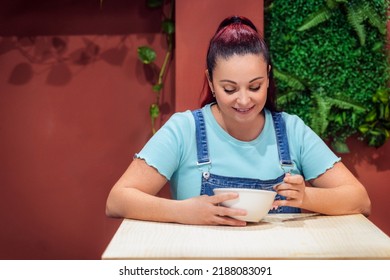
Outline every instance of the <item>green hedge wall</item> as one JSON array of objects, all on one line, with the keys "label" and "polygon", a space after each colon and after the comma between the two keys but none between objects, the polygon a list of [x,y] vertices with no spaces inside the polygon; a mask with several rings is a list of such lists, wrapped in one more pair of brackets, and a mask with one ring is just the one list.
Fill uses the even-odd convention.
[{"label": "green hedge wall", "polygon": [[[352,135],[367,140],[369,145],[380,147],[389,137],[388,115],[382,117],[379,130],[377,121],[379,117],[369,119],[368,115],[378,107],[376,95],[379,91],[387,96],[387,111],[388,105],[389,62],[386,52],[386,12],[388,1],[381,0],[361,1],[335,1],[299,0],[289,1],[276,0],[266,1],[265,14],[265,39],[269,45],[278,92],[277,103],[280,109],[299,116],[324,139],[329,141],[337,152],[348,152],[345,140]],[[297,30],[308,21],[316,24],[312,27],[302,31]],[[366,7],[365,11],[359,11],[359,7]],[[367,129],[361,129],[365,124]]]}]

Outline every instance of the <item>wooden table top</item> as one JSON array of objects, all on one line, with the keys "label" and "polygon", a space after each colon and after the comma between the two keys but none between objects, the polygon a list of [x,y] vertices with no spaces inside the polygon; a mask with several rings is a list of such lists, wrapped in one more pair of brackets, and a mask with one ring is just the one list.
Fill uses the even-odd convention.
[{"label": "wooden table top", "polygon": [[124,219],[102,256],[102,259],[390,259],[390,238],[364,216],[360,215],[329,216],[308,214],[269,214],[261,222],[249,224],[245,227],[186,225]]}]

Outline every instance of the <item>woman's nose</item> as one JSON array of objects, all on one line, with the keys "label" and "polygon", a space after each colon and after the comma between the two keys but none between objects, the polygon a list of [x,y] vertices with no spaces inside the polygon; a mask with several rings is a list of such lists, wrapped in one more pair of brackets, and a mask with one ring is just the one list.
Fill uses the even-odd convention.
[{"label": "woman's nose", "polygon": [[241,105],[245,105],[249,103],[250,102],[250,98],[249,94],[245,91],[241,91],[238,93],[237,102],[237,103]]}]

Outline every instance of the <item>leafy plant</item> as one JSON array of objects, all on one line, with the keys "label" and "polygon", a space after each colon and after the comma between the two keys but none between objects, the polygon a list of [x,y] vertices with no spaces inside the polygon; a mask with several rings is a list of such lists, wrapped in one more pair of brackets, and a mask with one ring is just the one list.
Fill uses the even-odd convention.
[{"label": "leafy plant", "polygon": [[[153,8],[162,8],[166,1],[169,6],[169,13],[167,16],[162,10],[162,32],[166,35],[167,45],[167,49],[165,54],[164,61],[158,73],[158,78],[152,86],[152,90],[155,94],[155,102],[151,104],[149,109],[149,113],[151,120],[152,133],[154,134],[156,131],[156,120],[160,114],[160,100],[165,78],[168,65],[171,60],[173,49],[174,36],[175,28],[173,17],[174,0],[147,0],[148,7]],[[153,64],[157,57],[155,50],[149,46],[141,46],[137,48],[138,57],[143,64]],[[155,70],[156,66],[151,69]]]},{"label": "leafy plant", "polygon": [[380,15],[377,13],[372,5],[371,1],[363,0],[326,0],[326,4],[317,11],[309,15],[301,26],[296,30],[303,31],[315,27],[320,24],[331,19],[332,17],[337,15],[337,9],[344,9],[349,23],[355,31],[359,39],[361,45],[364,45],[366,40],[366,29],[364,23],[367,22],[378,30],[382,34],[386,34],[386,22],[382,20]]},{"label": "leafy plant", "polygon": [[373,95],[374,108],[368,113],[363,124],[359,126],[359,130],[363,135],[364,138],[368,141],[368,145],[378,147],[382,145],[389,139],[390,135],[390,90],[387,88],[382,88],[377,90],[376,94]]},{"label": "leafy plant", "polygon": [[[280,108],[290,113],[298,115],[317,133],[325,140],[329,141],[333,148],[338,152],[349,152],[346,142],[347,138],[362,132],[359,128],[365,122],[367,114],[377,106],[372,97],[380,88],[387,88],[389,80],[389,63],[386,53],[386,39],[380,26],[385,26],[386,20],[387,0],[374,0],[369,2],[361,0],[327,1],[322,2],[314,0],[297,0],[295,1],[268,1],[269,5],[265,9],[265,37],[268,42],[273,63],[274,75],[278,90],[277,103]],[[352,7],[362,9],[371,10],[371,16],[365,14],[363,18],[365,37],[363,42],[357,35],[356,25],[351,24]]]},{"label": "leafy plant", "polygon": [[[167,69],[168,65],[171,60],[173,52],[174,42],[174,38],[175,26],[173,18],[174,0],[146,0],[146,4],[149,8],[154,9],[162,9],[162,16],[161,29],[163,34],[164,32],[167,42],[167,47],[163,63],[160,70],[155,70],[159,67],[155,67],[154,62],[157,57],[157,53],[152,47],[148,46],[141,46],[137,48],[138,57],[141,62],[146,65],[153,65],[153,67],[151,67],[152,71],[157,71],[157,81],[154,82],[152,86],[152,90],[155,94],[155,102],[152,103],[149,108],[149,113],[151,120],[151,126],[153,135],[157,131],[156,126],[156,120],[160,115],[160,100],[164,84],[164,80],[167,73]],[[169,13],[167,14],[164,13],[164,6],[167,5],[169,9]],[[102,9],[104,0],[99,0],[100,8]]]}]

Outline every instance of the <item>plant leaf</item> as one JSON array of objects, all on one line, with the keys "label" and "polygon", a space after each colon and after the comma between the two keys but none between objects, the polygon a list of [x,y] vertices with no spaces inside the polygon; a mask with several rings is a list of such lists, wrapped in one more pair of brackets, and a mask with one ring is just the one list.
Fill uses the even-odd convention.
[{"label": "plant leaf", "polygon": [[371,128],[372,127],[368,124],[363,124],[359,126],[358,129],[362,134],[366,134]]},{"label": "plant leaf", "polygon": [[162,22],[162,28],[163,32],[167,33],[168,34],[173,34],[175,31],[175,26],[173,21],[169,19],[167,19]]},{"label": "plant leaf", "polygon": [[377,114],[376,110],[371,110],[373,111],[370,111],[367,115],[365,119],[365,121],[369,123],[374,122],[377,118]]},{"label": "plant leaf", "polygon": [[298,31],[303,31],[314,27],[318,25],[323,22],[327,21],[332,15],[332,11],[326,7],[324,7],[318,11],[308,16],[306,20],[304,22],[297,30]]},{"label": "plant leaf", "polygon": [[138,54],[138,58],[145,64],[149,64],[153,62],[156,58],[157,56],[155,51],[151,48],[147,46],[141,46],[140,48],[139,46],[137,50]]},{"label": "plant leaf", "polygon": [[311,126],[314,131],[320,135],[324,135],[323,134],[326,130],[328,126],[329,122],[328,118],[331,107],[329,103],[326,98],[322,97],[320,93],[314,93],[313,96],[316,102],[316,107],[312,109],[316,112],[312,114],[313,117],[311,121]]},{"label": "plant leaf", "polygon": [[154,103],[155,104],[151,104],[149,112],[152,119],[156,119],[159,115],[159,107],[158,105]]},{"label": "plant leaf", "polygon": [[374,27],[378,29],[378,30],[382,35],[386,34],[386,21],[383,21],[381,18],[375,11],[368,3],[365,3],[362,9],[363,9],[363,12],[368,19],[369,23]]},{"label": "plant leaf", "polygon": [[331,9],[335,9],[338,5],[338,2],[340,1],[330,0],[326,0],[326,3],[327,7]]},{"label": "plant leaf", "polygon": [[353,109],[355,112],[362,113],[366,112],[366,107],[350,100],[348,98],[348,100],[342,97],[340,92],[339,94],[338,92],[337,96],[333,97],[327,97],[328,102],[331,103],[332,106],[335,106],[342,109]]},{"label": "plant leaf", "polygon": [[388,104],[390,100],[389,101],[390,96],[388,91],[387,90],[383,88],[379,88],[376,93],[374,97],[373,98],[375,101],[378,100],[382,103],[384,104]]},{"label": "plant leaf", "polygon": [[386,108],[385,106],[384,120],[388,120],[389,122],[390,118],[390,111],[389,104],[387,104]]},{"label": "plant leaf", "polygon": [[157,8],[162,6],[163,2],[163,0],[147,0],[147,6],[150,8]]},{"label": "plant leaf", "polygon": [[365,44],[366,37],[366,33],[365,28],[363,23],[364,19],[364,12],[361,7],[357,7],[354,5],[349,5],[347,8],[347,17],[348,21],[353,28],[357,34],[361,45],[364,46]]},{"label": "plant leaf", "polygon": [[273,73],[276,79],[280,79],[279,80],[284,82],[290,87],[295,90],[303,90],[305,89],[305,85],[297,78],[289,74],[283,73],[274,68],[273,71]]},{"label": "plant leaf", "polygon": [[339,140],[335,140],[337,141],[332,142],[332,146],[336,152],[341,153],[349,153],[350,151],[348,145],[346,143]]},{"label": "plant leaf", "polygon": [[277,97],[277,101],[278,105],[282,106],[286,104],[290,101],[298,97],[300,93],[295,91],[291,91],[287,93],[279,96]]},{"label": "plant leaf", "polygon": [[163,89],[163,84],[155,84],[157,85],[153,85],[152,89],[154,92],[158,92],[161,91],[162,87]]},{"label": "plant leaf", "polygon": [[384,46],[383,42],[376,42],[373,46],[371,50],[374,52],[378,52],[382,50]]}]

